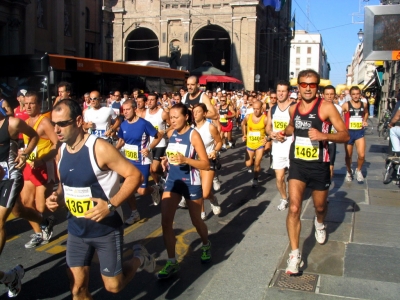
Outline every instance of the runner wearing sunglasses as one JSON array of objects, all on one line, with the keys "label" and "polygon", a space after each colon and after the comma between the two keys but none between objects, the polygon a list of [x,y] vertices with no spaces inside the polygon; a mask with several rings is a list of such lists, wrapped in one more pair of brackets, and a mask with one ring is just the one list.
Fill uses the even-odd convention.
[{"label": "runner wearing sunglasses", "polygon": [[[349,140],[349,136],[347,130],[337,110],[332,103],[323,100],[316,97],[320,76],[316,71],[309,69],[299,72],[298,77],[299,89],[302,99],[299,103],[290,107],[290,123],[281,133],[279,139],[283,142],[285,138],[294,135],[289,154],[290,161],[289,174],[289,190],[290,200],[287,218],[287,227],[291,250],[287,263],[286,274],[299,274],[299,269],[303,264],[299,247],[299,241],[301,225],[300,217],[304,192],[307,187],[312,190],[312,195],[316,216],[314,221],[315,227],[315,236],[318,243],[324,244],[326,239],[326,231],[324,220],[327,210],[327,199],[330,182],[330,170],[328,146],[328,141],[343,143]],[[332,124],[335,128],[337,133],[329,133],[329,129]]]}]

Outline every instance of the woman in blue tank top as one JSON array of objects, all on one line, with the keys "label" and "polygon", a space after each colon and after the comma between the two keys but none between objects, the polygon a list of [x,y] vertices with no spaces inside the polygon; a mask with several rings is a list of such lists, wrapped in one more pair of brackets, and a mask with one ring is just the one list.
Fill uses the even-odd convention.
[{"label": "woman in blue tank top", "polygon": [[167,249],[168,259],[166,265],[158,274],[158,279],[165,279],[178,272],[180,267],[175,257],[175,250],[176,238],[173,231],[173,223],[175,212],[183,195],[186,200],[192,222],[196,229],[203,243],[201,260],[204,264],[211,260],[211,255],[210,251],[211,245],[208,239],[208,232],[207,227],[201,217],[201,209],[203,200],[203,196],[199,169],[204,170],[210,170],[209,162],[204,145],[199,133],[190,126],[189,122],[191,119],[188,108],[184,104],[180,103],[173,106],[170,111],[170,117],[171,127],[175,130],[168,132],[169,142],[166,152],[167,157],[163,157],[163,168],[167,168],[169,173],[167,178],[161,203],[162,223],[164,242]]}]

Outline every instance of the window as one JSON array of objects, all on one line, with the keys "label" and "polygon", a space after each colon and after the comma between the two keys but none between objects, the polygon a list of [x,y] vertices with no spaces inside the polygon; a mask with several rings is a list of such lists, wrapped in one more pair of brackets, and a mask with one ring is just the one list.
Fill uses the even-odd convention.
[{"label": "window", "polygon": [[307,58],[307,65],[311,65],[311,58]]},{"label": "window", "polygon": [[90,11],[88,7],[86,7],[85,10],[85,29],[90,29]]},{"label": "window", "polygon": [[300,47],[296,47],[296,54],[300,54],[301,52],[301,48]]},{"label": "window", "polygon": [[298,58],[300,57],[296,58],[296,65],[300,65],[300,58]]},{"label": "window", "polygon": [[307,54],[311,54],[311,47],[307,47]]}]

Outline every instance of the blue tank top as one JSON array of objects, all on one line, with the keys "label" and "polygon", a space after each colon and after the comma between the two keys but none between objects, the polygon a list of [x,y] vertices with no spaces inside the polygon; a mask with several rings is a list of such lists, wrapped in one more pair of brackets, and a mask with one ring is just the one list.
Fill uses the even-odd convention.
[{"label": "blue tank top", "polygon": [[94,146],[98,137],[90,134],[83,147],[76,153],[68,153],[65,142],[61,147],[61,157],[58,166],[60,177],[60,181],[63,186],[65,204],[69,210],[67,218],[68,220],[68,232],[78,237],[87,238],[92,238],[106,235],[123,225],[122,218],[122,211],[120,207],[115,211],[111,213],[100,222],[95,222],[89,219],[82,217],[84,212],[89,208],[96,204],[90,201],[90,196],[94,198],[100,198],[105,201],[113,197],[119,190],[119,176],[116,172],[109,170],[105,171],[100,169],[97,163],[94,153]]},{"label": "blue tank top", "polygon": [[[195,159],[196,155],[196,151],[191,143],[192,132],[195,129],[191,128],[182,134],[178,134],[176,130],[174,130],[169,140],[169,143],[166,152],[169,162],[170,162],[170,158],[178,152],[185,156],[190,158]],[[167,181],[182,181],[188,185],[201,185],[200,176],[200,172],[198,169],[194,168],[187,164],[183,165],[176,165],[169,163],[169,171]]]}]

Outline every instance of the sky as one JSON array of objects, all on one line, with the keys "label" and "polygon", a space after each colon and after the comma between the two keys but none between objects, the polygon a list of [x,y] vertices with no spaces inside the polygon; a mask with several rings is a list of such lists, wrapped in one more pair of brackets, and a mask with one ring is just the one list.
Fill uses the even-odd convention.
[{"label": "sky", "polygon": [[365,5],[380,5],[380,0],[292,0],[292,15],[295,14],[295,30],[306,30],[310,33],[321,33],[323,44],[327,52],[327,57],[331,67],[330,75],[330,79],[333,85],[344,84],[346,81],[346,68],[351,62],[356,48],[359,42],[357,34],[361,28],[364,31],[363,17]]}]

